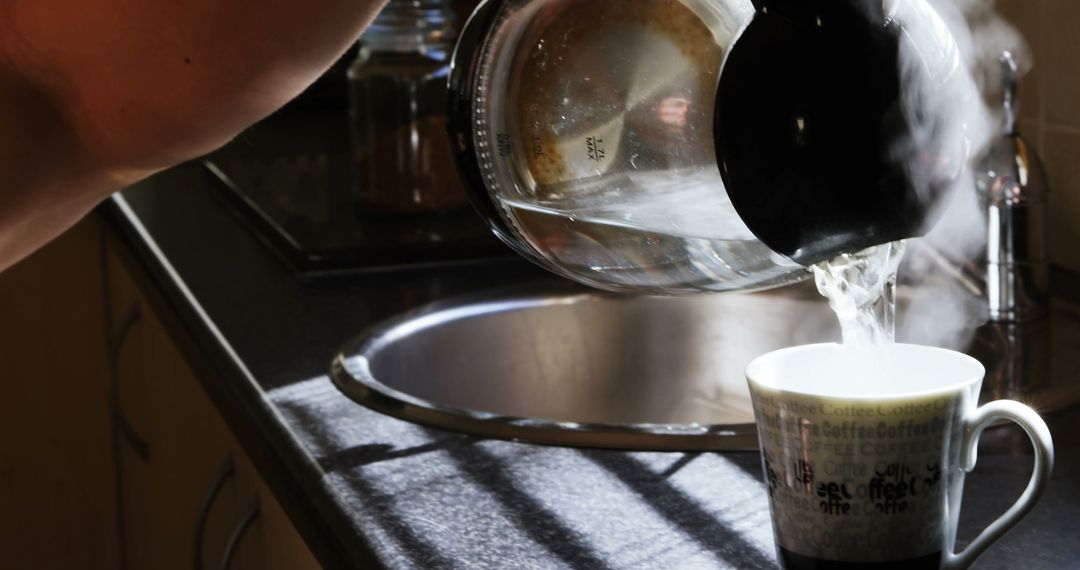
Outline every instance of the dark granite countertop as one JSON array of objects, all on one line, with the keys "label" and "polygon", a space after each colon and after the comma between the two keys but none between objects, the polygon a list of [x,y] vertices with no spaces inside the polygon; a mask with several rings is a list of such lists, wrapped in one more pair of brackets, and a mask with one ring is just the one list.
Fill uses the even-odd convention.
[{"label": "dark granite countertop", "polygon": [[[416,426],[361,408],[336,391],[326,376],[330,360],[344,341],[380,320],[450,295],[545,277],[525,262],[504,262],[497,267],[454,267],[367,274],[305,282],[263,246],[228,208],[197,163],[176,168],[125,191],[100,208],[142,266],[183,347],[204,378],[205,387],[320,560],[329,568],[387,567],[392,568],[769,568],[775,564],[767,501],[757,453],[640,453],[558,448],[480,439]],[[1049,415],[1059,460],[1050,489],[1032,513],[977,562],[978,569],[1065,568],[1080,565],[1080,541],[1075,538],[1080,516],[1080,410],[1073,409]],[[1006,430],[988,445],[968,483],[960,539],[967,540],[1020,494],[1031,468],[1027,443]]]}]

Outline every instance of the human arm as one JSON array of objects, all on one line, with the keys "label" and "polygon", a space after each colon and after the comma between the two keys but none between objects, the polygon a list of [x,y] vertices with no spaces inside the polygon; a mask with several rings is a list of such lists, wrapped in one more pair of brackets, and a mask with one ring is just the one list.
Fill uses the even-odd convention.
[{"label": "human arm", "polygon": [[386,0],[183,0],[169,3],[149,0],[5,0],[0,3],[0,269],[5,268],[65,230],[109,194],[145,176],[215,149],[292,98],[317,78],[354,40]]}]

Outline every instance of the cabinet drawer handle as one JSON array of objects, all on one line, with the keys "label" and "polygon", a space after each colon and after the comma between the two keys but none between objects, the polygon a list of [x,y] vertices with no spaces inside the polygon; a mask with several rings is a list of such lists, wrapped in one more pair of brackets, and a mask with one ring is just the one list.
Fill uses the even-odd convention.
[{"label": "cabinet drawer handle", "polygon": [[207,519],[217,497],[228,480],[235,473],[234,460],[230,451],[221,461],[215,471],[205,495],[198,509],[195,522],[193,544],[193,569],[202,570],[203,566],[203,537]]},{"label": "cabinet drawer handle", "polygon": [[235,555],[236,550],[241,540],[247,531],[260,516],[260,504],[257,496],[251,502],[238,525],[233,531],[229,537],[225,551],[219,566],[219,570],[228,570]]},{"label": "cabinet drawer handle", "polygon": [[138,457],[144,461],[148,461],[150,456],[150,447],[147,441],[136,432],[127,418],[122,409],[119,396],[119,363],[122,350],[134,329],[141,319],[141,313],[138,303],[129,308],[122,319],[119,330],[112,340],[109,353],[109,379],[108,394],[111,416],[123,439],[133,450]]}]

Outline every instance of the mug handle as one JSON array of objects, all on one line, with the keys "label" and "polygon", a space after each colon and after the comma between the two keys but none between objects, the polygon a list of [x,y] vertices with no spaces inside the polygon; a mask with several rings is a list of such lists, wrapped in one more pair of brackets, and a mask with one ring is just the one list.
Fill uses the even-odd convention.
[{"label": "mug handle", "polygon": [[1034,451],[1034,468],[1030,481],[1021,496],[1008,510],[985,529],[961,553],[947,553],[941,568],[949,570],[967,568],[992,543],[998,539],[1030,511],[1044,490],[1050,478],[1054,460],[1054,453],[1051,435],[1047,426],[1041,417],[1029,407],[1016,401],[1000,400],[978,407],[964,422],[965,433],[961,451],[960,464],[965,473],[972,471],[976,464],[978,443],[984,430],[994,422],[1004,419],[1018,424],[1030,437]]}]

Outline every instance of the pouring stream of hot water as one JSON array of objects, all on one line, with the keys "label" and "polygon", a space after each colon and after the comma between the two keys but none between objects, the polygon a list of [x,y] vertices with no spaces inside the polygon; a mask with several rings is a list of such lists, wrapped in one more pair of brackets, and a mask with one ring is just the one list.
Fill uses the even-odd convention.
[{"label": "pouring stream of hot water", "polygon": [[840,323],[844,345],[858,351],[867,351],[893,343],[895,338],[896,273],[904,253],[905,245],[902,241],[873,247],[857,253],[842,255],[813,267],[817,286],[820,293],[827,298]]}]

